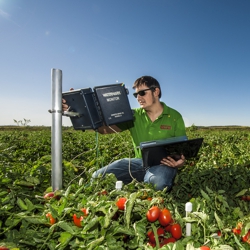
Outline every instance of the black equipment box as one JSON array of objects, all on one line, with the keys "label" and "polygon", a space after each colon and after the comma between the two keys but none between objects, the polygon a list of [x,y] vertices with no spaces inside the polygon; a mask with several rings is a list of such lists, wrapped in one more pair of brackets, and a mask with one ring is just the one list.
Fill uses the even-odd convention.
[{"label": "black equipment box", "polygon": [[94,91],[90,88],[80,89],[66,92],[62,93],[62,98],[66,100],[66,102],[69,107],[68,111],[64,111],[63,115],[70,117],[74,129],[79,130],[93,129],[95,130],[104,125],[110,126],[116,124],[127,121],[133,120],[133,113],[128,100],[127,91],[123,83],[94,87]]},{"label": "black equipment box", "polygon": [[94,90],[96,98],[97,99],[102,113],[103,119],[106,125],[112,125],[120,123],[126,121],[133,120],[133,114],[131,109],[129,103],[127,95],[128,93],[126,89],[123,85],[119,84],[115,84],[111,85],[94,87]]},{"label": "black equipment box", "polygon": [[85,89],[75,90],[63,93],[62,98],[66,100],[66,102],[69,107],[68,111],[64,112],[64,115],[70,117],[73,127],[77,130],[96,129],[101,126],[102,126],[102,119],[99,112],[98,111],[94,95],[90,87]]}]

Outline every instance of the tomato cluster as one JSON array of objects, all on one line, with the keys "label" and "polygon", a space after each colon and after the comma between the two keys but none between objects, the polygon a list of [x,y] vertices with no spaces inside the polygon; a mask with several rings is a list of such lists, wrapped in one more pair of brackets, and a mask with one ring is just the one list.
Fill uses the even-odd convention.
[{"label": "tomato cluster", "polygon": [[157,230],[157,234],[156,236],[152,230],[148,231],[147,235],[149,239],[149,245],[155,247],[156,243],[156,238],[157,236],[160,246],[161,247],[171,242],[175,242],[182,237],[182,229],[179,223],[175,222],[173,218],[172,217],[171,212],[166,208],[161,209],[157,206],[153,206],[147,211],[146,216],[148,221],[152,223],[155,222],[159,222],[160,225]]},{"label": "tomato cluster", "polygon": [[236,235],[242,236],[241,237],[242,241],[246,243],[250,244],[250,228],[244,236],[242,233],[243,224],[242,222],[238,222],[235,228],[232,229],[232,232]]},{"label": "tomato cluster", "polygon": [[250,201],[250,195],[244,195],[240,198],[244,201]]}]

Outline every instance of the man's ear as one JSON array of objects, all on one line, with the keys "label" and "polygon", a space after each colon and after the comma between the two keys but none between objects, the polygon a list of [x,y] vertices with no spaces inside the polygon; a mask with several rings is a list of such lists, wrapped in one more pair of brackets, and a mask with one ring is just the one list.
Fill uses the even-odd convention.
[{"label": "man's ear", "polygon": [[160,93],[160,89],[156,87],[154,93],[154,95],[159,97]]}]

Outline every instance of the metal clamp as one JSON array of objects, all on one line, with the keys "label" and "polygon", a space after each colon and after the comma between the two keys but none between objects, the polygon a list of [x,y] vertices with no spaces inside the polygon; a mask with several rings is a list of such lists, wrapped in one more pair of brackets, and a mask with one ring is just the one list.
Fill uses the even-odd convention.
[{"label": "metal clamp", "polygon": [[62,113],[62,110],[48,110],[49,113]]},{"label": "metal clamp", "polygon": [[71,111],[64,111],[62,115],[69,117],[81,117],[82,115],[80,113]]}]

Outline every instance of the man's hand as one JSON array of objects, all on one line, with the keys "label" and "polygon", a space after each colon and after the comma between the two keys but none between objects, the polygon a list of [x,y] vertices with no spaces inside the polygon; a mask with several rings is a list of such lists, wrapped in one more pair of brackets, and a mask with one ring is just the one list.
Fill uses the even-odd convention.
[{"label": "man's hand", "polygon": [[[65,99],[62,99],[62,110],[64,111],[68,111],[69,106],[67,104]],[[74,88],[70,88],[70,91],[74,90]]]},{"label": "man's hand", "polygon": [[67,104],[65,99],[62,99],[62,109],[63,111],[67,111],[69,107]]},{"label": "man's hand", "polygon": [[161,164],[171,167],[178,168],[184,166],[186,160],[184,156],[185,155],[181,155],[180,159],[179,160],[175,160],[169,156],[169,157],[164,158],[161,160]]}]

